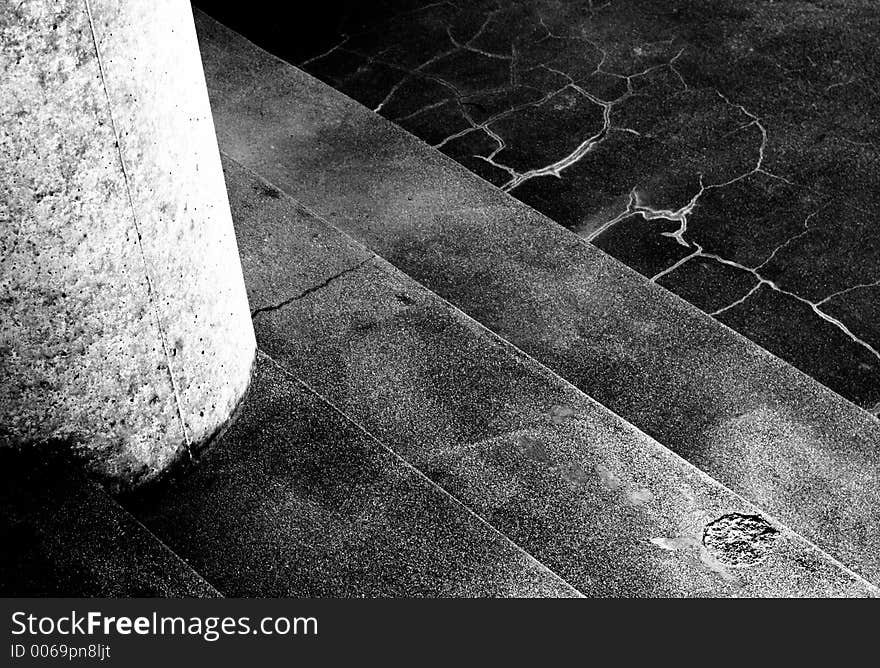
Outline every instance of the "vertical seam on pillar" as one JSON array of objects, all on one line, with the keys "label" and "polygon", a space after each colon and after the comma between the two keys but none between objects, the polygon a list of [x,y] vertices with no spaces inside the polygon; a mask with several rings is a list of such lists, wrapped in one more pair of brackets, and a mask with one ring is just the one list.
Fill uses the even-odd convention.
[{"label": "vertical seam on pillar", "polygon": [[136,241],[144,268],[144,273],[147,285],[148,300],[152,306],[168,374],[183,435],[186,451],[191,460],[193,457],[191,438],[188,433],[182,407],[182,402],[172,368],[166,338],[155,299],[155,292],[150,274],[148,262],[143,246],[127,168],[123,154],[120,137],[113,114],[112,103],[107,85],[105,74],[89,0],[84,0],[85,7],[95,50],[98,67],[102,85],[108,105],[108,112],[117,150],[136,235]]}]

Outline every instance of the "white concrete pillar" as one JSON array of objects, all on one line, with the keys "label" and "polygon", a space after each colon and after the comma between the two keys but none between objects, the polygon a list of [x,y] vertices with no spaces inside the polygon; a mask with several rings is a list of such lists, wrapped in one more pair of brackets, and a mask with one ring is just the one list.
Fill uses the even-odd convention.
[{"label": "white concrete pillar", "polygon": [[107,480],[126,487],[150,479],[200,446],[226,423],[247,388],[255,352],[255,343],[189,2],[183,0],[0,0],[0,310],[0,440],[4,446],[46,447],[47,443],[71,448]]}]

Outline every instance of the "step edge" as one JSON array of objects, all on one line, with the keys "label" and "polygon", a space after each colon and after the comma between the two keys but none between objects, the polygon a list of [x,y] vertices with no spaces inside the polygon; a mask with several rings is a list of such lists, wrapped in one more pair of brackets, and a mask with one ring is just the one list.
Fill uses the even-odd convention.
[{"label": "step edge", "polygon": [[94,487],[98,493],[104,496],[116,509],[136,526],[139,531],[143,532],[150,541],[156,544],[159,548],[180,564],[209,590],[216,594],[216,598],[226,598],[225,594],[221,592],[185,559],[162,540],[118,499],[113,496],[96,480],[89,478],[85,483]]},{"label": "step edge", "polygon": [[586,598],[585,594],[488,521],[453,494],[432,480],[419,469],[405,459],[386,443],[330,399],[311,386],[308,382],[293,373],[264,350],[258,348],[258,354],[266,358],[280,373],[301,386],[304,390],[317,398],[392,457],[397,462],[436,492],[448,499],[458,508],[462,509],[465,513],[513,548],[530,562],[536,565],[581,598]]},{"label": "step edge", "polygon": [[[284,197],[293,202],[322,224],[339,234],[351,244],[394,273],[403,276],[436,299],[458,316],[471,323],[494,339],[534,365],[536,370],[562,384],[570,390],[586,398],[601,410],[609,414],[641,438],[672,456],[678,463],[693,471],[710,485],[715,485],[750,507],[754,508],[777,525],[784,528],[832,564],[880,597],[880,587],[845,564],[786,523],[707,473],[612,410],[533,357],[409,275],[299,201],[296,197],[263,176],[221,150],[222,155],[248,173],[282,193]],[[264,355],[288,376],[294,379],[329,405],[365,434],[391,452],[399,459],[476,516],[481,517],[455,497],[425,476],[421,471],[404,460],[389,446],[373,435],[355,419],[281,365],[261,349],[260,354]],[[530,554],[496,528],[491,528],[525,553]],[[487,521],[480,518],[484,522],[491,527]]]}]

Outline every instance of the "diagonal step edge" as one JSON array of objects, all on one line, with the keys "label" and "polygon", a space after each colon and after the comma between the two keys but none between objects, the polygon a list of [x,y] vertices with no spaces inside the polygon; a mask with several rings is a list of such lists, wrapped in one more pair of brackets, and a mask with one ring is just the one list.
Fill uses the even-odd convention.
[{"label": "diagonal step edge", "polygon": [[456,506],[460,508],[512,547],[529,561],[545,571],[582,598],[586,595],[524,548],[447,490],[432,480],[419,469],[414,466],[352,416],[337,405],[329,398],[322,394],[303,379],[298,377],[263,350],[258,349],[258,353],[268,359],[278,371],[300,385],[307,391],[322,401],[334,411],[381,448],[389,453],[405,468],[442,496],[447,498]]},{"label": "diagonal step edge", "polygon": [[[755,509],[794,536],[876,595],[880,597],[880,588],[862,575],[851,568],[770,512],[727,486],[664,445],[515,345],[413,278],[358,240],[352,237],[279,186],[221,150],[221,155],[253,177],[275,189],[324,225],[333,230],[372,259],[377,265],[385,267],[393,273],[401,274],[461,318],[512,350],[523,359],[529,360],[538,371],[588,400],[601,410],[613,416],[624,426],[685,467],[709,484],[720,488],[746,505]],[[344,410],[280,364],[262,349],[259,354],[266,356],[280,371],[305,387],[370,438],[390,452],[406,466],[465,509],[540,565],[573,589],[577,589],[456,497],[433,481],[399,455],[396,451]]]}]

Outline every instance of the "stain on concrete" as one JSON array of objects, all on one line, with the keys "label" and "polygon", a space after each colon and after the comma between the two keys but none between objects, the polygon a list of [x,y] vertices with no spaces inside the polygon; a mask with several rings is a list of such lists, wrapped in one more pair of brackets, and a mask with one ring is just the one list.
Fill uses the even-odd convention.
[{"label": "stain on concrete", "polygon": [[517,445],[520,451],[527,456],[545,465],[552,465],[553,459],[548,452],[545,444],[541,441],[535,438],[525,435],[520,435],[517,440]]},{"label": "stain on concrete", "polygon": [[595,471],[599,478],[603,486],[612,491],[615,491],[619,489],[623,486],[623,482],[618,476],[602,465],[595,465]]},{"label": "stain on concrete", "polygon": [[574,410],[568,407],[556,405],[550,409],[550,419],[553,424],[561,424],[570,418],[572,418],[577,414]]},{"label": "stain on concrete", "polygon": [[632,505],[639,506],[650,502],[654,500],[654,495],[648,488],[639,488],[627,492],[627,499]]}]

